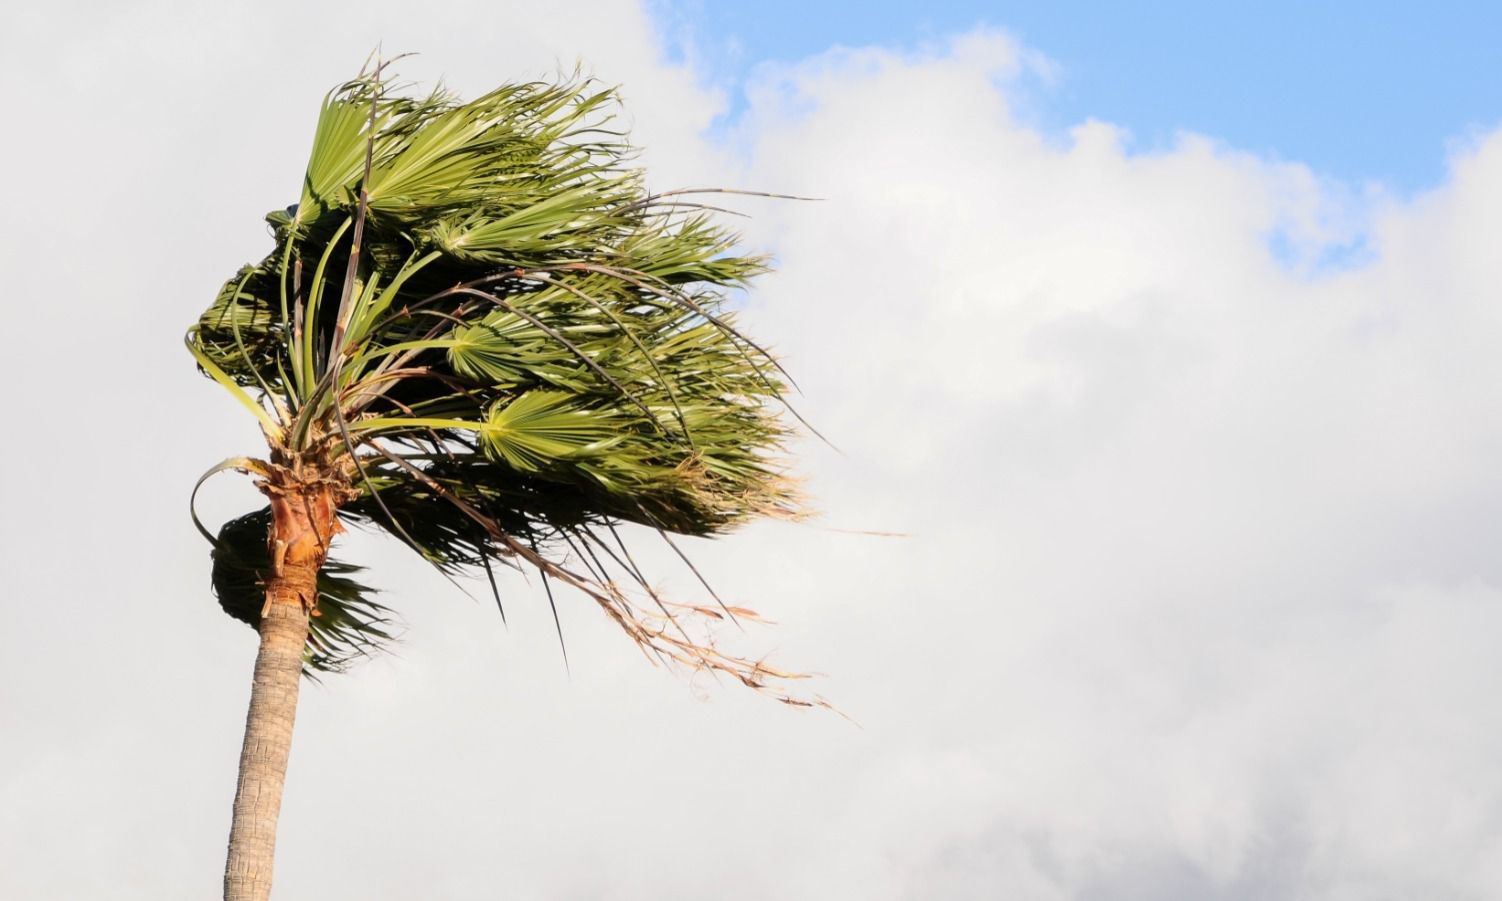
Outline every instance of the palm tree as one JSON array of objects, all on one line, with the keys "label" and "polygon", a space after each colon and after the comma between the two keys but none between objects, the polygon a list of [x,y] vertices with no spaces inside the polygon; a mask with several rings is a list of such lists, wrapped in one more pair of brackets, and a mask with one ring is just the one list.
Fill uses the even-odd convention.
[{"label": "palm tree", "polygon": [[775,460],[789,429],[781,419],[784,374],[772,356],[736,329],[724,296],[765,269],[763,259],[739,254],[694,191],[648,193],[619,132],[608,129],[617,96],[585,79],[505,85],[467,103],[444,91],[401,97],[378,63],[325,96],[299,199],[266,217],[276,243],[268,256],[233,276],[186,336],[196,363],[257,418],[267,441],[265,456],[227,459],[203,477],[230,469],[254,476],[269,505],[210,533],[193,517],[213,545],[213,585],[224,611],[256,628],[260,637],[237,786],[225,879],[226,900],[269,897],[275,834],[301,676],[340,671],[387,641],[390,616],[352,566],[329,558],[333,542],[349,523],[386,530],[445,574],[484,573],[496,595],[496,563],[538,572],[552,604],[554,584],[569,585],[597,603],[653,661],[732,677],[793,705],[823,704],[777,687],[791,675],[725,652],[690,630],[687,619],[755,616],[739,607],[670,604],[650,588],[616,527],[633,522],[661,534],[714,535],[754,516],[794,517],[799,501]]}]

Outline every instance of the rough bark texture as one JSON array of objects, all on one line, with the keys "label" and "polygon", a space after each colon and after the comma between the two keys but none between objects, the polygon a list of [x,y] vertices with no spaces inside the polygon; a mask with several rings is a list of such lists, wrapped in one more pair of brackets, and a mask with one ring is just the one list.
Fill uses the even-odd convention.
[{"label": "rough bark texture", "polygon": [[224,883],[225,901],[265,901],[270,897],[276,831],[296,711],[304,647],[308,632],[310,611],[316,615],[317,575],[327,555],[328,544],[340,529],[335,513],[338,498],[325,485],[262,484],[272,502],[273,520],[268,540],[274,570],[266,577],[266,601],[259,628],[260,640],[241,755]]},{"label": "rough bark texture", "polygon": [[308,629],[308,618],[291,579],[283,579],[279,585],[268,585],[268,596],[278,593],[262,617],[260,650],[257,656],[238,779],[224,882],[225,901],[265,901],[270,897],[276,830],[292,737],[302,666],[302,653]]}]

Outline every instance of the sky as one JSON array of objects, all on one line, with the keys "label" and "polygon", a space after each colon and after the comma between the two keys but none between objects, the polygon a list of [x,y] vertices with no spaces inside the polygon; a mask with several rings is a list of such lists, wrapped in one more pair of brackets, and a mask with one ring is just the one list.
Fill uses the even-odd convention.
[{"label": "sky", "polygon": [[847,4],[770,0],[754,3],[707,3],[702,0],[656,0],[649,6],[667,34],[670,59],[692,58],[704,75],[726,86],[729,118],[745,111],[744,82],[761,65],[794,62],[838,46],[917,47],[979,26],[1005,29],[1047,64],[1008,86],[1015,113],[1055,138],[1086,118],[1104,119],[1129,130],[1133,149],[1163,149],[1184,129],[1203,133],[1260,155],[1304,163],[1320,174],[1358,183],[1375,181],[1404,194],[1430,188],[1444,179],[1446,144],[1494,126],[1502,109],[1502,83],[1494,77],[1495,35],[1502,30],[1502,7],[1465,0],[1429,4],[1261,2],[1029,3],[970,0],[923,4],[870,0],[853,16]]},{"label": "sky", "polygon": [[[406,626],[398,652],[303,691],[279,834],[276,897],[654,899],[1478,899],[1502,896],[1502,714],[1495,702],[1502,617],[1501,357],[1502,102],[1479,49],[1497,22],[1458,6],[1404,11],[1355,4],[1132,19],[1102,7],[942,4],[918,17],[894,3],[839,17],[827,5],[425,3],[360,5],[46,4],[15,11],[0,35],[0,81],[11,88],[11,129],[0,145],[10,215],[0,221],[8,345],[0,550],[9,577],[0,623],[0,897],[199,899],[218,891],[255,638],[210,596],[208,550],[186,516],[188,490],[207,467],[260,446],[254,420],[193,368],[180,337],[227,276],[268,247],[262,215],[294,200],[318,100],[371,50],[417,50],[402,74],[468,93],[583,65],[621,90],[652,186],[733,185],[824,199],[738,202],[745,246],[774,254],[778,266],[742,302],[745,327],[774,346],[803,387],[798,407],[839,449],[802,439],[795,450],[821,517],[687,544],[722,593],[777,622],[723,640],[819,676],[816,686],[855,722],[654,668],[583,598],[559,598],[572,671],[561,664],[540,585],[505,582],[510,627],[387,541],[347,534],[342,556],[369,564]],[[221,521],[260,503],[250,486],[222,476],[203,498],[205,518]],[[641,557],[671,595],[693,597],[693,577],[645,540]]]}]

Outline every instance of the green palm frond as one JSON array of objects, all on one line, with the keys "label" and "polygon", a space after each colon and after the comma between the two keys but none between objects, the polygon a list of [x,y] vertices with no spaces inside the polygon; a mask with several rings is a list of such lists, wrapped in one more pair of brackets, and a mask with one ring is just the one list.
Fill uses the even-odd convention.
[{"label": "green palm frond", "polygon": [[[304,655],[304,672],[342,672],[351,664],[380,650],[393,640],[391,611],[371,598],[375,590],[355,579],[364,568],[330,559],[319,574],[317,613],[310,621],[310,633]],[[258,629],[264,600],[264,580],[272,569],[265,542],[271,513],[269,507],[229,521],[220,529],[213,552],[212,584],[222,609],[230,616]]]},{"label": "green palm frond", "polygon": [[[275,454],[324,455],[354,496],[341,515],[392,532],[449,575],[475,572],[497,562],[536,569],[593,597],[651,652],[758,682],[768,671],[741,660],[739,668],[708,646],[679,646],[675,615],[649,595],[666,619],[651,626],[618,592],[613,579],[646,587],[639,571],[598,553],[618,522],[635,522],[665,534],[716,535],[753,516],[797,516],[799,501],[778,460],[785,438],[784,374],[769,353],[738,330],[725,298],[766,269],[763,258],[736,252],[736,238],[681,194],[650,194],[628,144],[610,127],[617,96],[586,79],[506,85],[466,103],[441,90],[419,97],[396,97],[388,81],[362,76],[325,97],[297,204],[267,216],[275,243],[265,257],[231,278],[188,335],[202,368],[259,400]],[[369,605],[357,605],[346,626],[384,622]]]}]

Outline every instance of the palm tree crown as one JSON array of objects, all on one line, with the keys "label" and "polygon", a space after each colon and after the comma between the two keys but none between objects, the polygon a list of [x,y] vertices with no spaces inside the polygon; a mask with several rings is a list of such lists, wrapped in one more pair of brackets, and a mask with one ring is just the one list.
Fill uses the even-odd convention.
[{"label": "palm tree crown", "polygon": [[588,594],[653,658],[725,674],[803,705],[767,680],[791,675],[723,652],[680,625],[685,615],[751,615],[737,608],[670,604],[653,592],[616,532],[620,522],[641,524],[662,534],[713,535],[755,516],[795,517],[799,500],[775,460],[789,430],[781,418],[785,376],[771,355],[736,329],[725,295],[765,269],[763,259],[740,254],[692,191],[649,194],[621,135],[609,129],[616,96],[585,79],[506,85],[467,103],[446,92],[401,97],[378,67],[333,90],[323,102],[299,199],[267,217],[276,244],[264,259],[237,272],[187,335],[199,368],[234,393],[262,424],[270,458],[234,458],[215,468],[253,473],[274,502],[214,534],[214,588],[225,611],[255,626],[261,621],[263,576],[297,551],[268,542],[268,531],[317,497],[330,529],[311,528],[319,579],[303,666],[310,672],[337,671],[387,638],[388,612],[357,578],[358,567],[327,560],[327,545],[342,520],[387,530],[446,574],[485,573],[495,587],[493,563],[538,570],[549,593],[560,582]]}]

